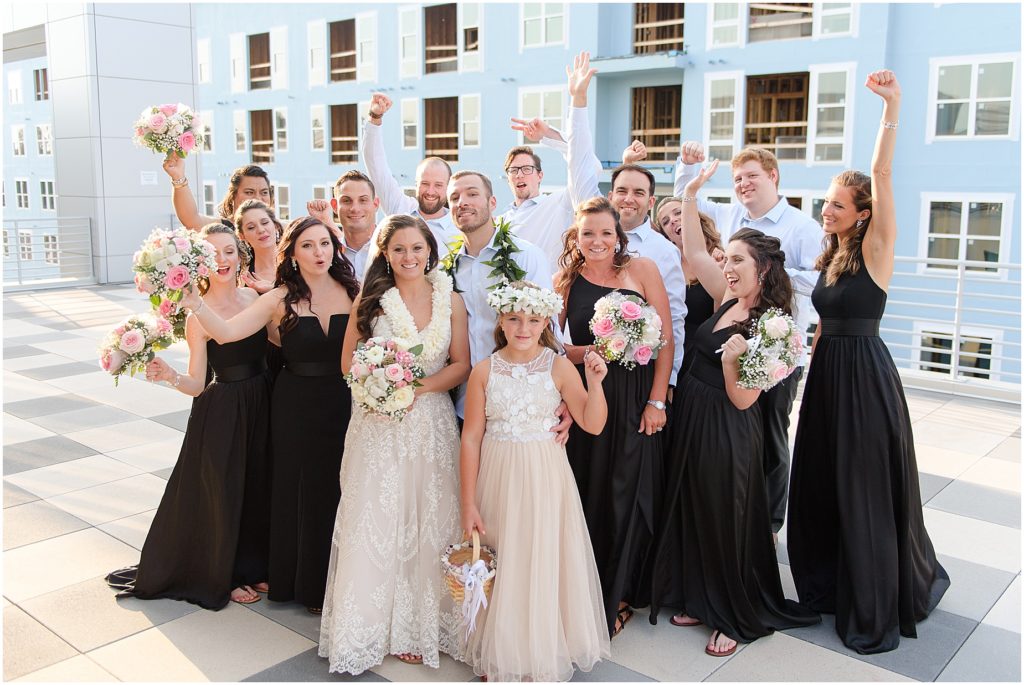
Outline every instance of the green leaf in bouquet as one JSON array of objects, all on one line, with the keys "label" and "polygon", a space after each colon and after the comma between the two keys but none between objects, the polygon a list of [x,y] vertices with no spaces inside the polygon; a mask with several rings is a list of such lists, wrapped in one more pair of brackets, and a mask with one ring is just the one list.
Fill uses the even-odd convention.
[{"label": "green leaf in bouquet", "polygon": [[158,294],[154,294],[149,297],[150,302],[153,307],[159,307],[161,302],[161,298]]},{"label": "green leaf in bouquet", "polygon": [[187,153],[184,152],[184,151],[180,149],[176,151],[176,153],[180,158],[184,159],[187,157]]},{"label": "green leaf in bouquet", "polygon": [[409,348],[407,351],[411,354],[415,355],[419,355],[422,351],[424,347],[422,343]]},{"label": "green leaf in bouquet", "polygon": [[170,290],[166,298],[175,303],[180,302],[183,296],[183,290]]}]

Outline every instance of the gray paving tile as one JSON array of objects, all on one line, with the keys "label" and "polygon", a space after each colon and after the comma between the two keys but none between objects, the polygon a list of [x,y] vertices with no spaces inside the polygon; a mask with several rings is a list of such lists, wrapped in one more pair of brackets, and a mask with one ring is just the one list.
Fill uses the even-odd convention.
[{"label": "gray paving tile", "polygon": [[328,673],[328,667],[327,660],[319,657],[315,647],[281,662],[270,668],[245,678],[242,682],[326,682],[330,681],[353,682],[390,682],[372,671],[366,671],[358,676],[353,676],[346,674]]},{"label": "gray paving tile", "polygon": [[98,454],[95,450],[63,436],[53,436],[9,445],[4,448],[3,461],[3,472],[4,476]]},{"label": "gray paving tile", "polygon": [[66,331],[79,328],[82,326],[78,322],[60,318],[46,317],[48,318],[37,319],[33,323],[60,331]]},{"label": "gray paving tile", "polygon": [[[28,345],[12,345],[3,347],[2,354],[3,359],[11,359],[46,354],[45,350]],[[5,310],[4,317],[9,316]]]},{"label": "gray paving tile", "polygon": [[7,508],[4,512],[3,541],[3,550],[7,550],[87,528],[90,524],[45,501],[35,501],[17,506]]},{"label": "gray paving tile", "polygon": [[952,479],[923,472],[919,472],[919,479],[922,504],[928,503],[934,496],[938,494],[948,485],[952,482]]},{"label": "gray paving tile", "polygon": [[5,480],[3,484],[3,508],[7,508],[20,505],[39,500],[39,497],[19,487],[9,483]]},{"label": "gray paving tile", "polygon": [[65,332],[55,331],[51,333],[37,333],[28,335],[5,338],[4,341],[5,346],[22,345],[63,340],[67,340],[68,336]]},{"label": "gray paving tile", "polygon": [[77,651],[16,606],[9,606],[3,609],[3,675],[5,681],[9,681],[63,660],[78,655]]},{"label": "gray paving tile", "polygon": [[102,406],[99,402],[71,393],[5,403],[3,407],[3,411],[19,418],[28,419],[46,415],[71,411],[92,407]]},{"label": "gray paving tile", "polygon": [[935,679],[979,623],[970,619],[937,609],[924,621],[917,624],[917,639],[901,638],[899,647],[894,651],[881,654],[861,655],[846,647],[835,632],[835,620],[833,615],[823,613],[821,625],[784,631],[788,635],[799,638],[894,672],[922,681],[931,681]]},{"label": "gray paving tile", "polygon": [[950,556],[939,554],[938,559],[949,575],[952,583],[938,605],[940,610],[978,621],[982,620],[1014,579],[1015,574]]},{"label": "gray paving tile", "polygon": [[168,467],[170,468],[162,469],[157,471],[151,472],[155,475],[168,481],[170,475],[173,471],[173,467]]},{"label": "gray paving tile", "polygon": [[319,642],[320,628],[320,617],[310,614],[304,606],[291,602],[273,602],[265,599],[264,600],[247,606],[247,608],[258,613],[291,630],[315,642]]},{"label": "gray paving tile", "polygon": [[649,681],[653,683],[653,679],[612,661],[604,660],[595,665],[591,672],[576,671],[570,680],[572,682],[630,682]]},{"label": "gray paving tile", "polygon": [[181,411],[173,412],[156,416],[146,417],[150,420],[184,432],[187,427],[187,422],[191,411],[186,409]]},{"label": "gray paving tile", "polygon": [[937,681],[1021,682],[1021,636],[1016,633],[982,623],[975,630],[938,677]]},{"label": "gray paving tile", "polygon": [[44,415],[27,419],[32,423],[58,434],[64,434],[95,427],[108,426],[139,419],[138,415],[113,407],[101,405],[65,412]]},{"label": "gray paving tile", "polygon": [[97,371],[99,367],[95,364],[90,364],[82,362],[70,362],[68,363],[41,367],[34,369],[27,369],[16,372],[34,380],[46,380],[90,373]]},{"label": "gray paving tile", "polygon": [[1019,494],[959,480],[950,484],[927,503],[929,507],[1002,525],[1021,529],[1021,499]]}]

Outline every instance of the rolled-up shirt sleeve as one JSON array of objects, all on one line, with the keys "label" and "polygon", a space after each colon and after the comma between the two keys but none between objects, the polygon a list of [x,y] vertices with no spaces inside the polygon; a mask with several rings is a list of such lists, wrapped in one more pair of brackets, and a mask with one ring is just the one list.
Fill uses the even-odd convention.
[{"label": "rolled-up shirt sleeve", "polygon": [[387,160],[382,137],[383,126],[364,121],[361,151],[367,173],[374,185],[376,194],[381,202],[381,209],[386,215],[395,214],[409,214],[418,207],[416,200],[405,194],[393,175]]}]

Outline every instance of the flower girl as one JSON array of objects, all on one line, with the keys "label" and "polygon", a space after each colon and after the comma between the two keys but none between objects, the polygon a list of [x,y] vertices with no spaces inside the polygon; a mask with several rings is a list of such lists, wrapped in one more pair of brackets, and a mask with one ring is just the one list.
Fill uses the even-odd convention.
[{"label": "flower girl", "polygon": [[488,295],[488,303],[500,314],[495,331],[496,351],[473,369],[469,379],[461,452],[461,494],[462,524],[467,537],[477,529],[483,542],[497,550],[498,567],[489,604],[476,619],[476,628],[467,638],[465,658],[477,674],[494,681],[564,681],[572,677],[574,666],[588,672],[610,649],[599,579],[580,499],[564,448],[556,443],[550,429],[555,422],[555,410],[563,398],[574,420],[587,432],[599,433],[605,425],[608,411],[601,385],[608,368],[595,352],[584,357],[588,392],[571,362],[558,354],[550,319],[562,309],[562,299],[554,292],[522,281],[500,287]]}]

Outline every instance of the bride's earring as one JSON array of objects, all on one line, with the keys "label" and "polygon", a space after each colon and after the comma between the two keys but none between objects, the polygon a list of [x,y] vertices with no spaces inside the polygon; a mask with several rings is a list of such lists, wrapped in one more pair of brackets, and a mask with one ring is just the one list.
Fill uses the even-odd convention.
[{"label": "bride's earring", "polygon": [[297,269],[297,262],[295,258],[291,258],[291,264],[293,268],[293,269]]}]

